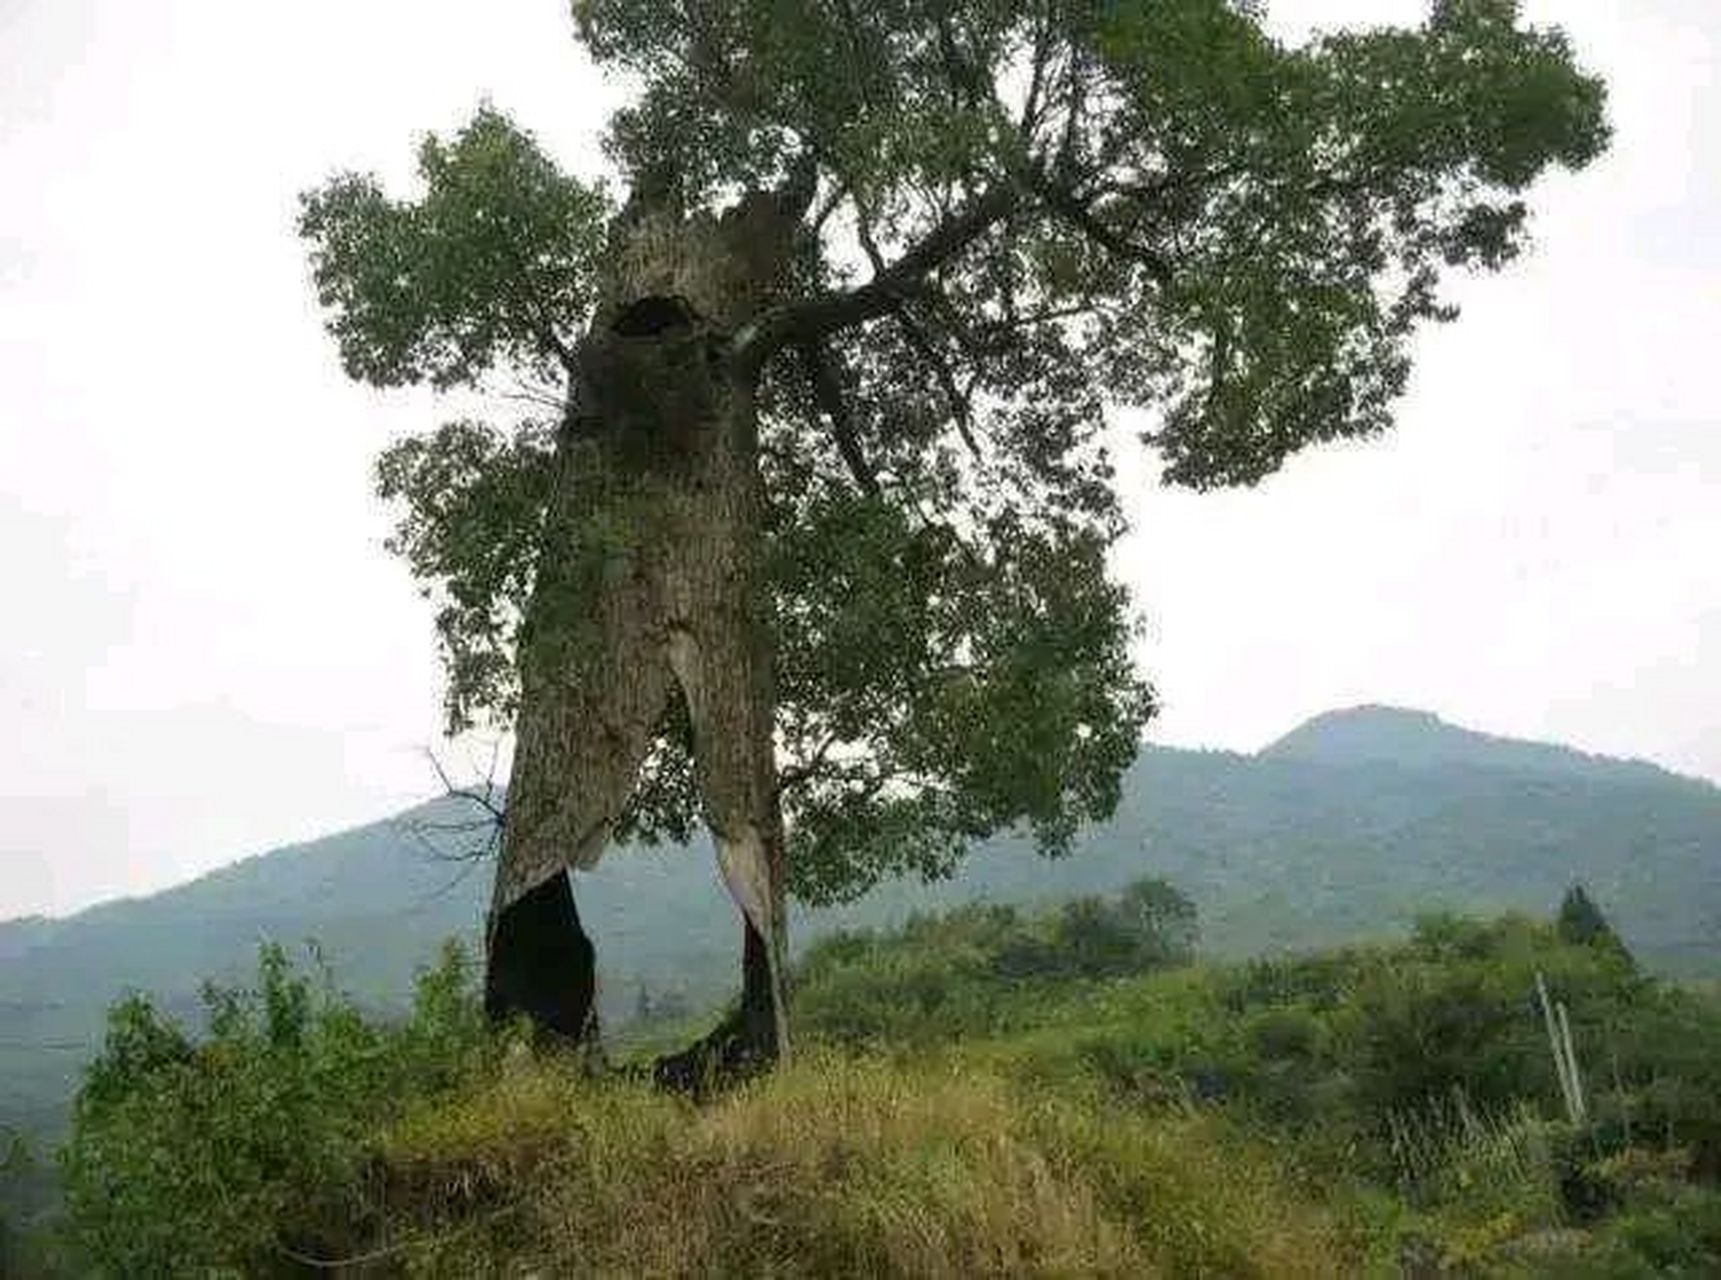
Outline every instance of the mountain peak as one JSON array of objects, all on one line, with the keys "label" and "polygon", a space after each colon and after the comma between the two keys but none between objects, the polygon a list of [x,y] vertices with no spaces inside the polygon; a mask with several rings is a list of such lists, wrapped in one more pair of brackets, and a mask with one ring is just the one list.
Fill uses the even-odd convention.
[{"label": "mountain peak", "polygon": [[1261,750],[1260,757],[1334,764],[1389,763],[1419,768],[1459,766],[1595,778],[1611,776],[1642,780],[1648,773],[1667,775],[1653,765],[1587,754],[1568,747],[1489,734],[1454,725],[1427,711],[1374,704],[1318,714]]}]

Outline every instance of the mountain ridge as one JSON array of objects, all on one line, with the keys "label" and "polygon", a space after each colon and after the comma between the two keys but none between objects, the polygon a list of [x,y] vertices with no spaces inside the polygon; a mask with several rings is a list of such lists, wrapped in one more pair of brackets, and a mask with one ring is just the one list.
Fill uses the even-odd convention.
[{"label": "mountain ridge", "polygon": [[[1455,724],[1433,712],[1381,703],[1366,703],[1316,713],[1254,752],[1143,743],[1142,752],[1164,751],[1237,760],[1291,760],[1348,765],[1391,764],[1401,768],[1474,767],[1533,773],[1572,773],[1590,777],[1629,774],[1633,782],[1653,778],[1721,793],[1721,783],[1696,775],[1684,774],[1647,759],[1586,752],[1570,746],[1496,734]],[[151,901],[224,877],[266,859],[280,858],[384,827],[410,826],[415,814],[429,818],[444,798],[435,797],[373,822],[356,824],[313,839],[297,841],[241,857],[190,878],[155,890],[107,898],[63,914],[35,913],[0,919],[0,960],[8,955],[8,938],[48,930],[96,912]]]}]

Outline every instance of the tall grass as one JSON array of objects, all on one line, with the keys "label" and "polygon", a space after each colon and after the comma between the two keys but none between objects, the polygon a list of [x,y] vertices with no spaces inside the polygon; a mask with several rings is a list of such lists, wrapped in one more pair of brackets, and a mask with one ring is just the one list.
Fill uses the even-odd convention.
[{"label": "tall grass", "polygon": [[553,1061],[525,1065],[501,1084],[413,1112],[388,1134],[382,1149],[395,1251],[410,1273],[426,1275],[478,1275],[504,1256],[511,1267],[550,1274],[976,1276],[1327,1275],[1343,1271],[1339,1239],[1321,1212],[1294,1198],[1265,1154],[1248,1149],[1216,1122],[1195,1117],[1148,1119],[1108,1108],[1098,1097],[1029,1097],[996,1075],[948,1062],[907,1065],[820,1055],[699,1111],[630,1085],[584,1080]]}]

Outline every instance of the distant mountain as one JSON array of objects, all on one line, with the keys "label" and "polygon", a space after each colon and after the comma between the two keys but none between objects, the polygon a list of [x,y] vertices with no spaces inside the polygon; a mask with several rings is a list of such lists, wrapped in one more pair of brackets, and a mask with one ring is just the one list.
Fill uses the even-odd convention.
[{"label": "distant mountain", "polygon": [[1451,725],[1430,712],[1376,705],[1364,706],[1317,715],[1262,750],[1261,757],[1342,765],[1384,763],[1410,769],[1440,766],[1498,769],[1548,775],[1644,782],[1673,780],[1677,777],[1648,763],[1587,754],[1568,747],[1485,734]]},{"label": "distant mountain", "polygon": [[[1721,975],[1721,789],[1646,765],[1470,732],[1422,712],[1366,707],[1317,716],[1254,756],[1147,747],[1130,771],[1115,818],[1085,834],[1070,858],[1044,862],[1018,837],[985,842],[949,883],[891,883],[844,909],[797,913],[794,937],[803,942],[836,927],[897,922],[911,912],[978,898],[1020,902],[1104,891],[1145,875],[1166,876],[1196,899],[1208,950],[1231,955],[1395,933],[1425,908],[1550,911],[1572,881],[1581,879],[1643,960],[1678,976]],[[151,991],[168,1007],[195,1018],[202,980],[241,981],[252,974],[258,941],[317,939],[341,986],[375,1007],[398,1006],[441,938],[457,933],[474,941],[488,895],[488,867],[450,860],[447,828],[472,814],[442,799],[391,820],[245,860],[159,895],[101,905],[66,919],[0,922],[0,1122],[40,1133],[57,1130],[80,1069],[98,1043],[107,1004],[125,987]],[[615,852],[576,885],[580,912],[598,947],[604,1013],[613,1025],[629,1016],[642,990],[699,1004],[723,998],[738,971],[739,924],[718,882],[708,844]]]}]

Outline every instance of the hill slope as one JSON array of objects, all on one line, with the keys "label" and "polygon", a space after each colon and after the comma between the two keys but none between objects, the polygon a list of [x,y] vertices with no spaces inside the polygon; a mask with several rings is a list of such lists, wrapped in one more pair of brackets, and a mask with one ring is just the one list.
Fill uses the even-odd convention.
[{"label": "hill slope", "polygon": [[[1684,976],[1721,974],[1721,789],[1646,766],[1468,732],[1422,713],[1366,707],[1317,717],[1255,756],[1147,747],[1132,769],[1115,819],[1086,833],[1073,857],[1049,864],[1013,838],[985,843],[950,883],[889,885],[842,909],[799,913],[795,934],[802,941],[840,926],[899,923],[910,911],[983,897],[1020,902],[1105,891],[1149,874],[1172,880],[1199,904],[1206,950],[1231,955],[1397,932],[1425,908],[1548,910],[1572,880],[1584,879],[1629,943],[1653,967]],[[199,982],[252,974],[257,941],[317,938],[341,985],[367,1004],[392,1005],[407,991],[413,969],[450,933],[474,937],[488,895],[488,868],[436,860],[424,848],[423,827],[467,815],[439,800],[391,820],[246,860],[159,895],[105,904],[66,919],[0,922],[0,1124],[51,1133],[100,1032],[106,1004],[125,986],[150,990],[169,1008],[194,1015]],[[705,845],[616,853],[577,885],[581,914],[598,947],[605,1014],[613,1023],[631,1013],[642,989],[699,1005],[724,996],[737,966],[738,929]]]}]

